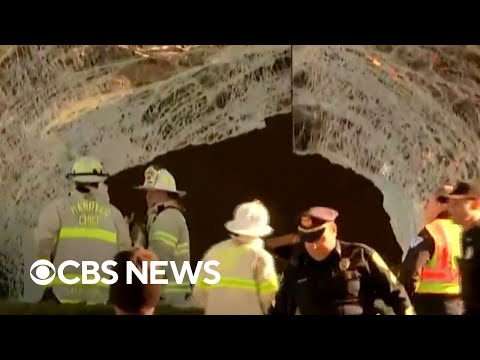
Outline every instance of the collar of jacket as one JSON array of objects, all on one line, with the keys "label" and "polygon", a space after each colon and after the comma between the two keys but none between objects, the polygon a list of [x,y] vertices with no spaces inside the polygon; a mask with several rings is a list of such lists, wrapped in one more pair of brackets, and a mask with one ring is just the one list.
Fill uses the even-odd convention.
[{"label": "collar of jacket", "polygon": [[436,219],[451,219],[451,216],[448,211],[444,211],[442,212],[438,215]]},{"label": "collar of jacket", "polygon": [[236,236],[232,238],[233,242],[238,245],[249,245],[255,247],[263,248],[264,246],[264,241],[260,238],[256,238],[241,236]]},{"label": "collar of jacket", "polygon": [[165,202],[156,204],[149,209],[148,209],[147,213],[148,215],[157,214],[159,213],[159,209],[162,208],[169,206],[176,207],[178,207],[175,201],[167,201]]},{"label": "collar of jacket", "polygon": [[70,196],[79,201],[84,200],[101,200],[109,202],[109,198],[108,200],[103,194],[101,194],[94,192],[86,193],[82,193],[74,189],[75,190],[70,191],[69,196]]}]

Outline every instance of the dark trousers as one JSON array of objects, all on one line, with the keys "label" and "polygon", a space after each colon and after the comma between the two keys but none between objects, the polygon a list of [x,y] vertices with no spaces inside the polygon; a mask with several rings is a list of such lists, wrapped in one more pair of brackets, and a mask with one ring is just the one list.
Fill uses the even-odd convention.
[{"label": "dark trousers", "polygon": [[415,310],[418,315],[463,315],[464,309],[463,302],[460,295],[427,294],[415,294],[412,300]]}]

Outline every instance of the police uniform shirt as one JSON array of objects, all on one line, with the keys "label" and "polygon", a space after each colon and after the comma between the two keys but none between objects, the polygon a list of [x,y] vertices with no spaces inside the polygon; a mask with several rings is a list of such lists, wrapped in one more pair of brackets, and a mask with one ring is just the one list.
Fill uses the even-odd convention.
[{"label": "police uniform shirt", "polygon": [[433,256],[435,251],[435,241],[428,231],[424,228],[419,234],[412,239],[409,249],[401,267],[399,279],[404,286],[410,298],[414,293],[420,282],[422,269],[430,260]]},{"label": "police uniform shirt", "polygon": [[362,244],[337,241],[336,249],[323,261],[316,261],[305,252],[293,259],[284,274],[281,286],[275,301],[275,305],[271,310],[272,315],[292,315],[298,312],[303,315],[351,315],[374,314],[374,300],[380,298],[398,314],[413,314],[413,309],[409,299],[403,287],[394,276],[380,257],[374,250]]},{"label": "police uniform shirt", "polygon": [[470,315],[480,315],[480,309],[480,287],[477,280],[480,278],[480,226],[476,226],[464,232],[462,239],[462,258],[458,260],[461,275],[462,295],[465,305],[465,314]]},{"label": "police uniform shirt", "polygon": [[480,262],[480,226],[475,226],[464,233],[462,237],[462,258],[466,260],[474,260]]}]

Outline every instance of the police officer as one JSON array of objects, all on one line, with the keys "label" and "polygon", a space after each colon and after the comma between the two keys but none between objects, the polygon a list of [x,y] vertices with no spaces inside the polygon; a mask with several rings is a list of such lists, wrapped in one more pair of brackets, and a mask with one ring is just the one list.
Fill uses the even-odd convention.
[{"label": "police officer", "polygon": [[427,224],[417,236],[413,238],[401,269],[399,278],[413,302],[417,313],[421,315],[461,315],[463,311],[463,305],[460,293],[459,272],[457,268],[456,258],[460,256],[460,246],[462,231],[462,227],[454,222],[447,210],[448,206],[446,195],[454,189],[446,186],[438,190],[425,206],[425,216]]},{"label": "police officer", "polygon": [[321,207],[314,207],[305,212],[301,217],[298,229],[300,239],[304,244],[306,251],[293,259],[285,272],[280,288],[270,313],[274,315],[352,315],[375,314],[374,300],[379,297],[398,315],[415,315],[410,301],[404,289],[379,255],[371,248],[362,244],[339,241],[336,237],[337,229],[335,221],[339,213],[332,209]]},{"label": "police officer", "polygon": [[471,183],[463,182],[459,182],[451,193],[447,196],[448,200],[448,208],[453,220],[462,226],[464,231],[462,238],[462,255],[458,262],[461,278],[462,297],[464,302],[465,314],[470,315],[480,315],[480,286],[479,282],[480,276],[480,182]]}]

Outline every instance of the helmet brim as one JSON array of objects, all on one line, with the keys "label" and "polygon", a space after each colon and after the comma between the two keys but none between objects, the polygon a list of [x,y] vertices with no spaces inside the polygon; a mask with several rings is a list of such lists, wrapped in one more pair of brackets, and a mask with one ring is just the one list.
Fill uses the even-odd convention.
[{"label": "helmet brim", "polygon": [[76,174],[70,173],[66,175],[67,179],[68,179],[78,183],[95,183],[104,182],[109,176],[109,174]]},{"label": "helmet brim", "polygon": [[163,191],[176,194],[181,197],[183,197],[187,195],[186,191],[176,190],[175,190],[164,188],[159,187],[142,185],[143,186],[136,186],[133,188],[137,190],[150,191]]}]

